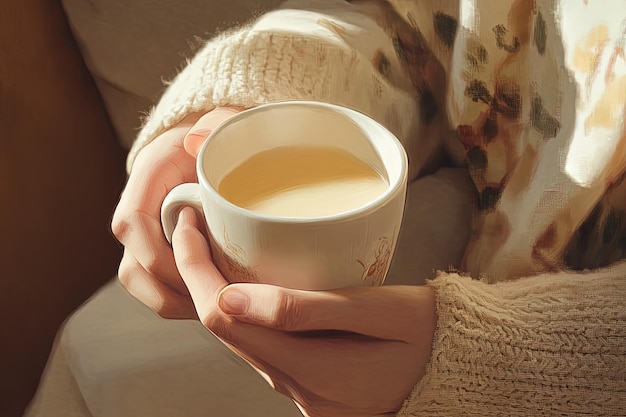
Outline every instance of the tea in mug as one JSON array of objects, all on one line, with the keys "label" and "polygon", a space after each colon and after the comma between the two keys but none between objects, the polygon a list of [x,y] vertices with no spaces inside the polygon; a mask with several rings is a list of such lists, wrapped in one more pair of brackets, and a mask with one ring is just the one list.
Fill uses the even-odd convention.
[{"label": "tea in mug", "polygon": [[319,217],[333,215],[359,208],[376,199],[388,188],[388,183],[377,171],[345,150],[330,147],[286,146],[263,151],[252,156],[228,172],[218,186],[218,192],[226,199],[237,206],[266,215],[298,218]]}]

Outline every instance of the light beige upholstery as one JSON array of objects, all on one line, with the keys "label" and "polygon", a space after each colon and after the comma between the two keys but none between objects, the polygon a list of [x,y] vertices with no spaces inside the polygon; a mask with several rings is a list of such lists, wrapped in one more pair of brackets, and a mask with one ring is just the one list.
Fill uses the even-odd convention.
[{"label": "light beige upholstery", "polygon": [[247,22],[264,11],[280,4],[281,0],[183,0],[179,1],[155,0],[62,0],[63,6],[86,63],[96,82],[116,131],[126,148],[130,147],[140,124],[140,117],[158,100],[164,89],[164,81],[170,80],[192,55],[203,39],[208,39],[218,32]]},{"label": "light beige upholstery", "polygon": [[301,416],[296,407],[289,399],[278,394],[247,364],[232,353],[196,321],[172,321],[161,319],[132,297],[123,289],[116,279],[102,289],[68,321],[60,334],[37,396],[26,417],[109,417],[172,416],[181,417],[204,416],[244,417],[258,415],[280,417]]}]

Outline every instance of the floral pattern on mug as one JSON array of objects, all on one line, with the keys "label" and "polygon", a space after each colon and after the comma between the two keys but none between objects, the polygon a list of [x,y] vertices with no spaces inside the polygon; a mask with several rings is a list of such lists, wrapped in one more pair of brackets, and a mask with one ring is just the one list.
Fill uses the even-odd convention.
[{"label": "floral pattern on mug", "polygon": [[223,248],[217,241],[212,247],[212,255],[217,265],[221,271],[230,282],[245,282],[258,283],[260,280],[254,268],[247,265],[246,260],[247,256],[243,248],[231,241],[224,225],[223,236]]},{"label": "floral pattern on mug", "polygon": [[371,286],[378,286],[383,284],[391,261],[391,247],[389,237],[383,236],[378,239],[374,253],[369,260],[365,262],[358,260],[357,261],[363,268],[362,282],[370,281]]}]

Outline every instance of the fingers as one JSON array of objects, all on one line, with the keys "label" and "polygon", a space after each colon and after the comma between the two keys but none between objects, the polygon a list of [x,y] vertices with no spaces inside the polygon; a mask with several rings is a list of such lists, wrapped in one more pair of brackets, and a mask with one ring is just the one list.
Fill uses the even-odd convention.
[{"label": "fingers", "polygon": [[187,291],[176,269],[171,248],[163,234],[160,219],[160,207],[167,193],[176,185],[196,180],[194,158],[187,154],[182,147],[182,138],[186,132],[201,115],[193,114],[185,119],[178,125],[157,138],[139,153],[134,168],[114,213],[112,224],[112,231],[116,237],[134,257],[148,274],[175,289],[178,293],[187,295]]},{"label": "fingers", "polygon": [[197,315],[192,303],[189,295],[181,295],[168,286],[157,280],[153,279],[152,275],[145,271],[129,251],[125,251],[119,269],[118,278],[122,284],[129,293],[163,318],[172,319],[197,319]]},{"label": "fingers", "polygon": [[210,133],[220,124],[234,115],[240,112],[243,108],[231,107],[219,107],[201,117],[189,132],[185,136],[183,141],[184,149],[189,155],[196,156],[200,148]]},{"label": "fingers", "polygon": [[[294,399],[313,415],[377,415],[398,409],[423,373],[429,356],[436,320],[434,295],[428,287],[407,286],[358,288],[334,291],[301,291],[260,284],[231,284],[220,292],[219,304],[226,312],[225,301],[237,291],[248,298],[236,303],[245,313],[231,316],[236,320],[229,322],[224,318],[217,334],[231,344],[252,363],[270,376],[277,391],[284,393]],[[367,335],[363,337],[332,332],[301,332],[321,329],[331,329]]]},{"label": "fingers", "polygon": [[[214,127],[226,118],[236,113],[238,109],[216,109],[214,116],[202,118],[207,115],[201,112],[191,114],[172,128],[160,135],[139,153],[134,163],[133,170],[115,211],[112,223],[112,229],[115,236],[125,246],[125,256],[120,266],[119,272],[120,280],[129,292],[162,316],[169,318],[188,318],[196,315],[190,296],[176,266],[172,250],[163,233],[160,218],[161,205],[168,192],[177,185],[188,182],[196,182],[195,157],[184,150],[183,140],[188,131],[192,128],[200,129]],[[196,123],[201,119],[202,123],[196,127]]]},{"label": "fingers", "polygon": [[146,211],[134,211],[125,219],[127,223],[125,226],[124,234],[120,237],[124,245],[147,273],[170,286],[180,294],[189,295],[179,275],[174,260],[172,251],[163,234],[160,219],[158,219]]},{"label": "fingers", "polygon": [[354,288],[332,291],[302,291],[261,284],[232,284],[223,290],[219,296],[219,306],[226,313],[240,321],[284,331],[339,330],[390,340],[410,341],[419,336],[417,331],[411,331],[425,326],[434,328],[436,317],[434,295],[430,288],[418,286],[399,286]]},{"label": "fingers", "polygon": [[210,330],[215,325],[214,320],[216,315],[222,315],[217,306],[217,297],[221,290],[228,284],[212,261],[209,246],[203,234],[199,229],[199,222],[193,209],[186,206],[180,213],[178,221],[172,237],[172,244],[175,260],[183,280],[190,293],[199,317]]},{"label": "fingers", "polygon": [[[174,256],[182,278],[189,290],[199,318],[206,327],[269,378],[277,391],[284,393],[297,401],[311,415],[355,415],[380,414],[397,408],[396,397],[401,402],[412,388],[417,377],[416,353],[413,344],[397,340],[410,328],[417,326],[414,315],[406,306],[423,301],[411,287],[396,287],[397,292],[392,290],[372,291],[380,288],[369,288],[322,292],[300,291],[260,284],[233,284],[229,285],[212,262],[208,243],[199,229],[200,223],[193,208],[187,207],[181,211],[172,239]],[[375,337],[343,337],[339,340],[303,334],[300,330],[313,330],[334,329],[367,334],[382,334],[386,340]],[[388,329],[400,324],[404,328],[394,333]],[[232,316],[226,313],[239,309],[239,314]],[[355,381],[359,381],[358,389],[351,388]],[[380,377],[386,382],[381,390]],[[394,363],[389,363],[389,358],[397,358]],[[351,405],[360,402],[356,409]],[[236,301],[236,295],[244,296]]]},{"label": "fingers", "polygon": [[165,196],[170,189],[184,181],[192,181],[196,180],[195,167],[195,159],[185,152],[182,146],[182,139],[187,131],[193,126],[193,121],[200,117],[198,114],[193,114],[171,129],[161,135],[143,149],[137,156],[133,170],[117,207],[114,219],[114,225],[125,215],[136,209],[148,210],[152,216],[155,208],[160,210],[160,206]]},{"label": "fingers", "polygon": [[[369,338],[346,338],[302,337],[297,333],[284,332],[237,321],[225,322],[216,334],[230,345],[233,350],[269,377],[271,385],[278,391],[292,398],[309,411],[317,410],[313,415],[362,415],[378,414],[395,409],[388,401],[395,399],[388,392],[406,391],[407,396],[415,382],[416,367],[412,358],[415,354],[410,344]],[[364,411],[351,414],[347,413],[348,409],[359,402]],[[325,405],[333,407],[326,412],[322,412]],[[346,404],[345,410],[337,414],[338,409],[343,408],[342,404]],[[389,358],[399,358],[391,364]],[[358,381],[358,388],[350,389]],[[409,390],[403,390],[402,386],[407,386]],[[382,388],[381,381],[387,381]],[[402,371],[409,376],[401,375]]]}]

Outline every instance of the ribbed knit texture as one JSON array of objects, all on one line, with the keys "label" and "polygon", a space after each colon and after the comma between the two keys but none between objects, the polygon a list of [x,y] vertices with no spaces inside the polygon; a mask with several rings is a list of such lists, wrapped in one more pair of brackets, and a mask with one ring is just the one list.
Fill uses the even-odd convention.
[{"label": "ribbed knit texture", "polygon": [[250,107],[271,102],[287,100],[314,100],[343,105],[360,111],[383,123],[404,143],[412,137],[418,121],[415,116],[417,106],[414,95],[395,87],[373,71],[372,64],[355,50],[338,42],[330,42],[314,37],[257,31],[248,28],[234,33],[223,35],[209,42],[173,81],[149,116],[132,147],[127,162],[127,169],[129,173],[138,151],[160,134],[174,125],[188,114],[197,111],[208,111],[219,106],[233,106]]},{"label": "ribbed knit texture", "polygon": [[431,359],[425,376],[415,389],[398,416],[514,416],[559,415],[617,416],[626,414],[626,292],[626,268],[622,265],[593,274],[565,273],[546,275],[490,285],[458,275],[443,275],[428,284],[436,290],[438,319]]}]

